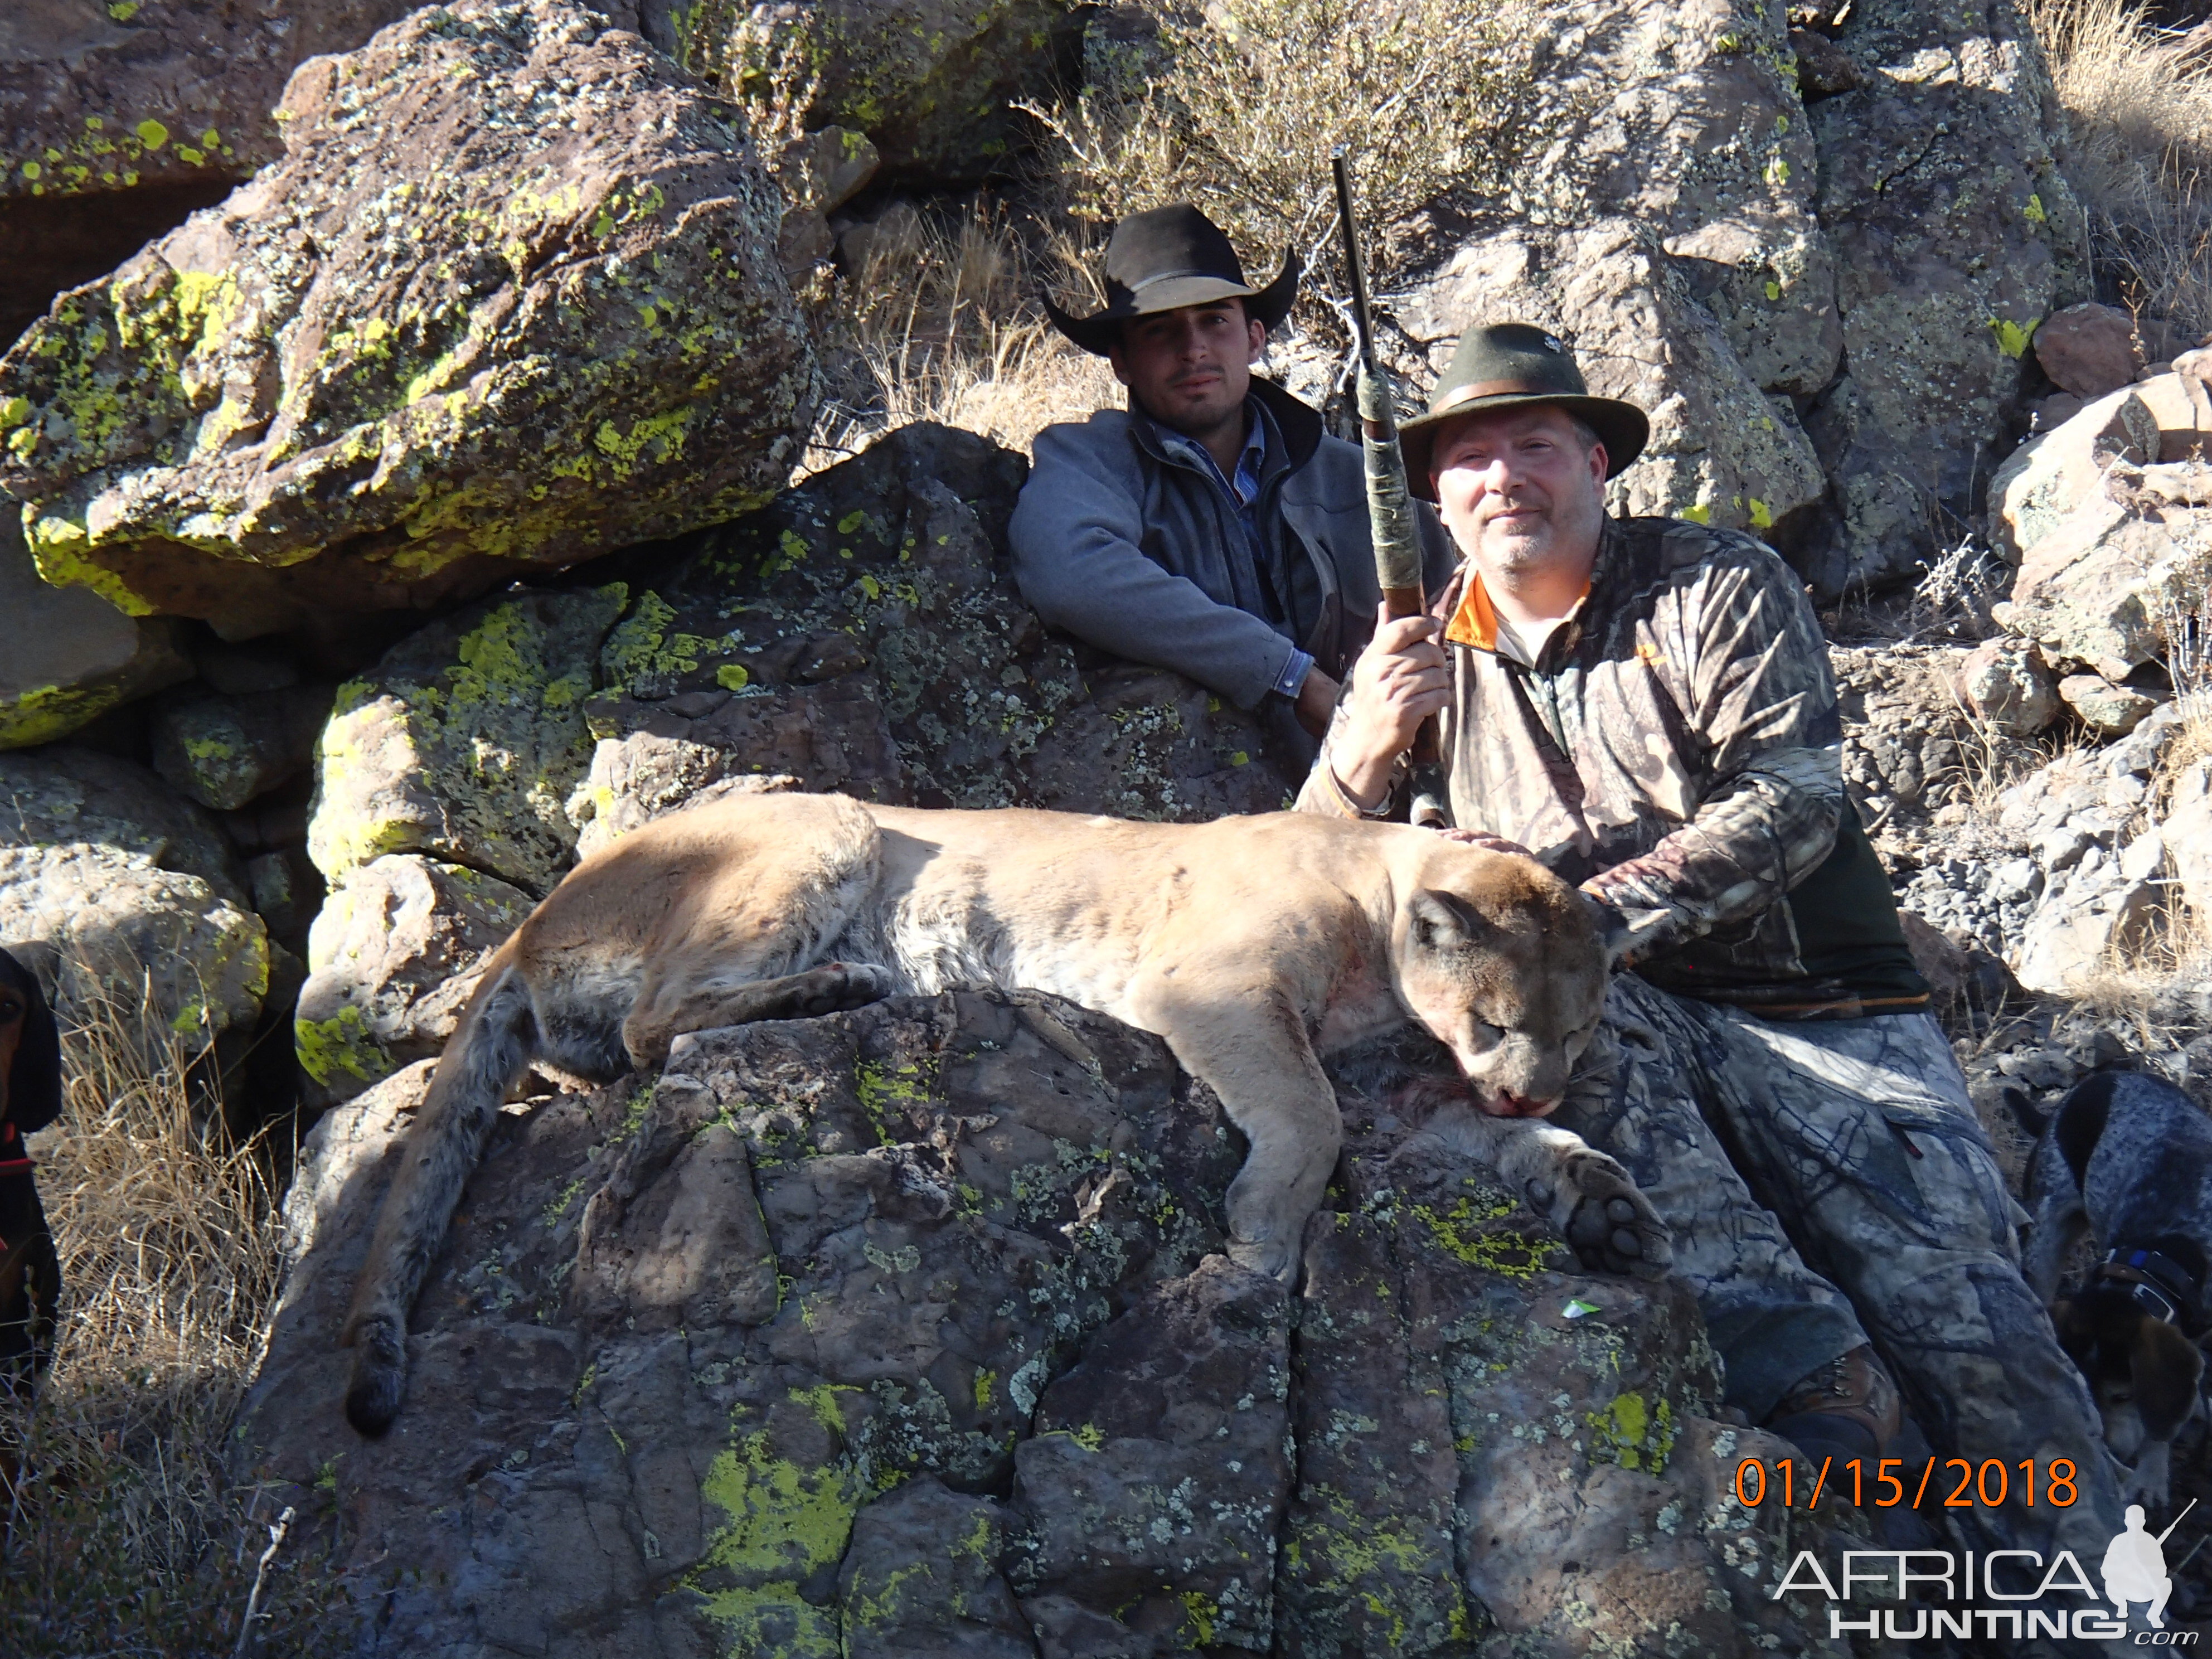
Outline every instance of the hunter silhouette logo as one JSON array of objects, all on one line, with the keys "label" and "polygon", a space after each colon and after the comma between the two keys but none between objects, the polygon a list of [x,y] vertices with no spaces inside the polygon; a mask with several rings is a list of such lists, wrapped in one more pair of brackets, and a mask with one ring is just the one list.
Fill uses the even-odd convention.
[{"label": "hunter silhouette logo", "polygon": [[2197,1504],[2194,1498],[2165,1530],[2154,1537],[2144,1531],[2145,1510],[2139,1505],[2130,1505],[2124,1513],[2125,1530],[2113,1538],[2104,1556],[2100,1571],[2106,1594],[2121,1620],[2128,1620],[2130,1602],[2149,1602],[2148,1621],[2154,1629],[2164,1629],[2163,1612],[2172,1590],[2172,1581],[2166,1572],[2162,1547],[2165,1540]]},{"label": "hunter silhouette logo", "polygon": [[[2197,1504],[2193,1499],[2163,1532],[2149,1534],[2141,1505],[2126,1509],[2124,1530],[2112,1539],[2101,1559],[2102,1599],[2073,1553],[2062,1549],[2047,1559],[2038,1552],[2015,1549],[1960,1554],[1940,1549],[1845,1551],[1833,1577],[1810,1551],[1800,1551],[1771,1595],[1817,1592],[1828,1602],[1830,1637],[1862,1634],[1898,1641],[1949,1638],[2129,1642],[2138,1647],[2193,1646],[2200,1632],[2167,1629],[2163,1615],[2173,1588],[2162,1547]],[[2130,1605],[2145,1606],[2148,1628],[2130,1632]],[[1865,1595],[1877,1605],[1856,1603]]]}]

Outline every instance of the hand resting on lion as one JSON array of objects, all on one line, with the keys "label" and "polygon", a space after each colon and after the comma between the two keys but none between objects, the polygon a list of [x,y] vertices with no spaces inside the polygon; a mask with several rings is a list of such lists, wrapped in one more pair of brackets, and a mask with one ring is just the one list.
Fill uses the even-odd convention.
[{"label": "hand resting on lion", "polygon": [[1342,1131],[1335,1096],[1317,1057],[1416,1021],[1452,1052],[1472,1102],[1432,1114],[1427,1129],[1500,1170],[1595,1269],[1660,1277],[1672,1259],[1667,1230],[1618,1164],[1539,1118],[1556,1106],[1603,1012],[1613,916],[1531,860],[1456,843],[1421,829],[1284,813],[1181,826],[1027,811],[962,811],[890,809],[833,795],[765,794],[726,799],[659,818],[579,865],[495,954],[438,1067],[383,1207],[343,1340],[358,1349],[346,1412],[365,1433],[388,1426],[404,1395],[406,1319],[506,1092],[533,1058],[597,1081],[660,1066],[683,1032],[853,1008],[894,994],[987,988],[1042,990],[1163,1037],[1182,1067],[1210,1085],[1250,1146],[1228,1196],[1229,1253],[1244,1266],[1293,1278],[1304,1228],[1335,1166]]}]

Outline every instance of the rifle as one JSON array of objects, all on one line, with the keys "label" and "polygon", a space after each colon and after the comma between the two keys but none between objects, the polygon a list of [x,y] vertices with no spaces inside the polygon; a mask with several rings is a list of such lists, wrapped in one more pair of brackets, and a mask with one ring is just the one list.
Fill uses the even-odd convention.
[{"label": "rifle", "polygon": [[[1350,282],[1357,367],[1355,398],[1360,420],[1372,544],[1382,599],[1380,621],[1422,616],[1425,611],[1420,543],[1397,431],[1395,384],[1375,352],[1364,267],[1353,203],[1347,146],[1337,145],[1331,156],[1346,263]],[[1411,820],[1427,828],[1443,828],[1449,822],[1434,721],[1424,721],[1413,745],[1414,799]]]}]

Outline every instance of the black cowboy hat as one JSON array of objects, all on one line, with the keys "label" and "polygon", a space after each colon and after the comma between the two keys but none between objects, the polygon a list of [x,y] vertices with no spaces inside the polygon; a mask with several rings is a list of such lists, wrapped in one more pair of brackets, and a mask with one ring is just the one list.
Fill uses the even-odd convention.
[{"label": "black cowboy hat", "polygon": [[1430,460],[1437,433],[1446,421],[1470,412],[1540,404],[1557,405],[1595,430],[1607,452],[1608,481],[1639,457],[1649,438],[1649,420],[1643,410],[1621,400],[1592,396],[1568,348],[1557,336],[1528,324],[1507,323],[1468,330],[1423,415],[1400,426],[1400,441],[1412,495],[1435,501]]},{"label": "black cowboy hat", "polygon": [[1179,204],[1131,216],[1117,223],[1107,244],[1104,259],[1105,307],[1079,319],[1063,311],[1048,296],[1042,301],[1051,321],[1069,339],[1092,355],[1105,356],[1118,341],[1121,321],[1233,296],[1243,297],[1248,313],[1272,330],[1289,313],[1299,274],[1295,255],[1287,253],[1280,274],[1262,290],[1251,288],[1229,238],[1193,204]]}]

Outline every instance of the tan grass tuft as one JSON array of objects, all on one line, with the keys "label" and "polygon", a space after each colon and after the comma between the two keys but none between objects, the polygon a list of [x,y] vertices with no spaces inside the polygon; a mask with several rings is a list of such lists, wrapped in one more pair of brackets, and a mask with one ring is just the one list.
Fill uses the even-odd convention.
[{"label": "tan grass tuft", "polygon": [[[1530,148],[1539,125],[1533,46],[1545,35],[1533,8],[1518,0],[1474,8],[1452,0],[1210,0],[1208,4],[1162,12],[1157,43],[1091,52],[1090,87],[1055,108],[1030,107],[1053,138],[1053,156],[1075,216],[1102,222],[1178,199],[1196,202],[1226,231],[1247,259],[1270,261],[1263,283],[1286,247],[1311,270],[1337,268],[1328,155],[1339,143],[1352,149],[1370,259],[1378,283],[1393,274],[1401,234],[1419,211],[1448,192],[1497,191]],[[1315,302],[1309,319],[1328,327],[1327,313]]]},{"label": "tan grass tuft", "polygon": [[2131,0],[2027,0],[2026,14],[2045,52],[2072,136],[2072,179],[2084,198],[2100,262],[2118,271],[2127,302],[2151,316],[2171,318],[2191,331],[2212,326],[2212,33],[2160,30]]},{"label": "tan grass tuft", "polygon": [[[254,1494],[231,1487],[223,1470],[224,1438],[262,1351],[278,1278],[277,1220],[263,1146],[224,1146],[219,1113],[204,1128],[192,1110],[184,1075],[187,1058],[150,1007],[106,1005],[64,1030],[67,1108],[59,1124],[33,1139],[41,1194],[63,1261],[64,1309],[53,1364],[31,1410],[0,1403],[0,1437],[26,1457],[0,1578],[0,1650],[15,1659],[92,1654],[230,1655],[267,1531]],[[304,1578],[280,1558],[264,1600],[262,1651],[304,1653],[314,1612]]]},{"label": "tan grass tuft", "polygon": [[801,471],[812,472],[856,453],[881,434],[917,421],[935,421],[983,434],[1008,447],[1026,450],[1041,428],[1121,404],[1124,397],[1106,362],[1078,349],[1051,328],[1036,301],[1046,267],[1062,277],[1080,270],[1085,249],[1070,240],[1024,231],[987,199],[955,216],[896,207],[871,228],[862,254],[832,295],[825,350],[833,388]]}]

